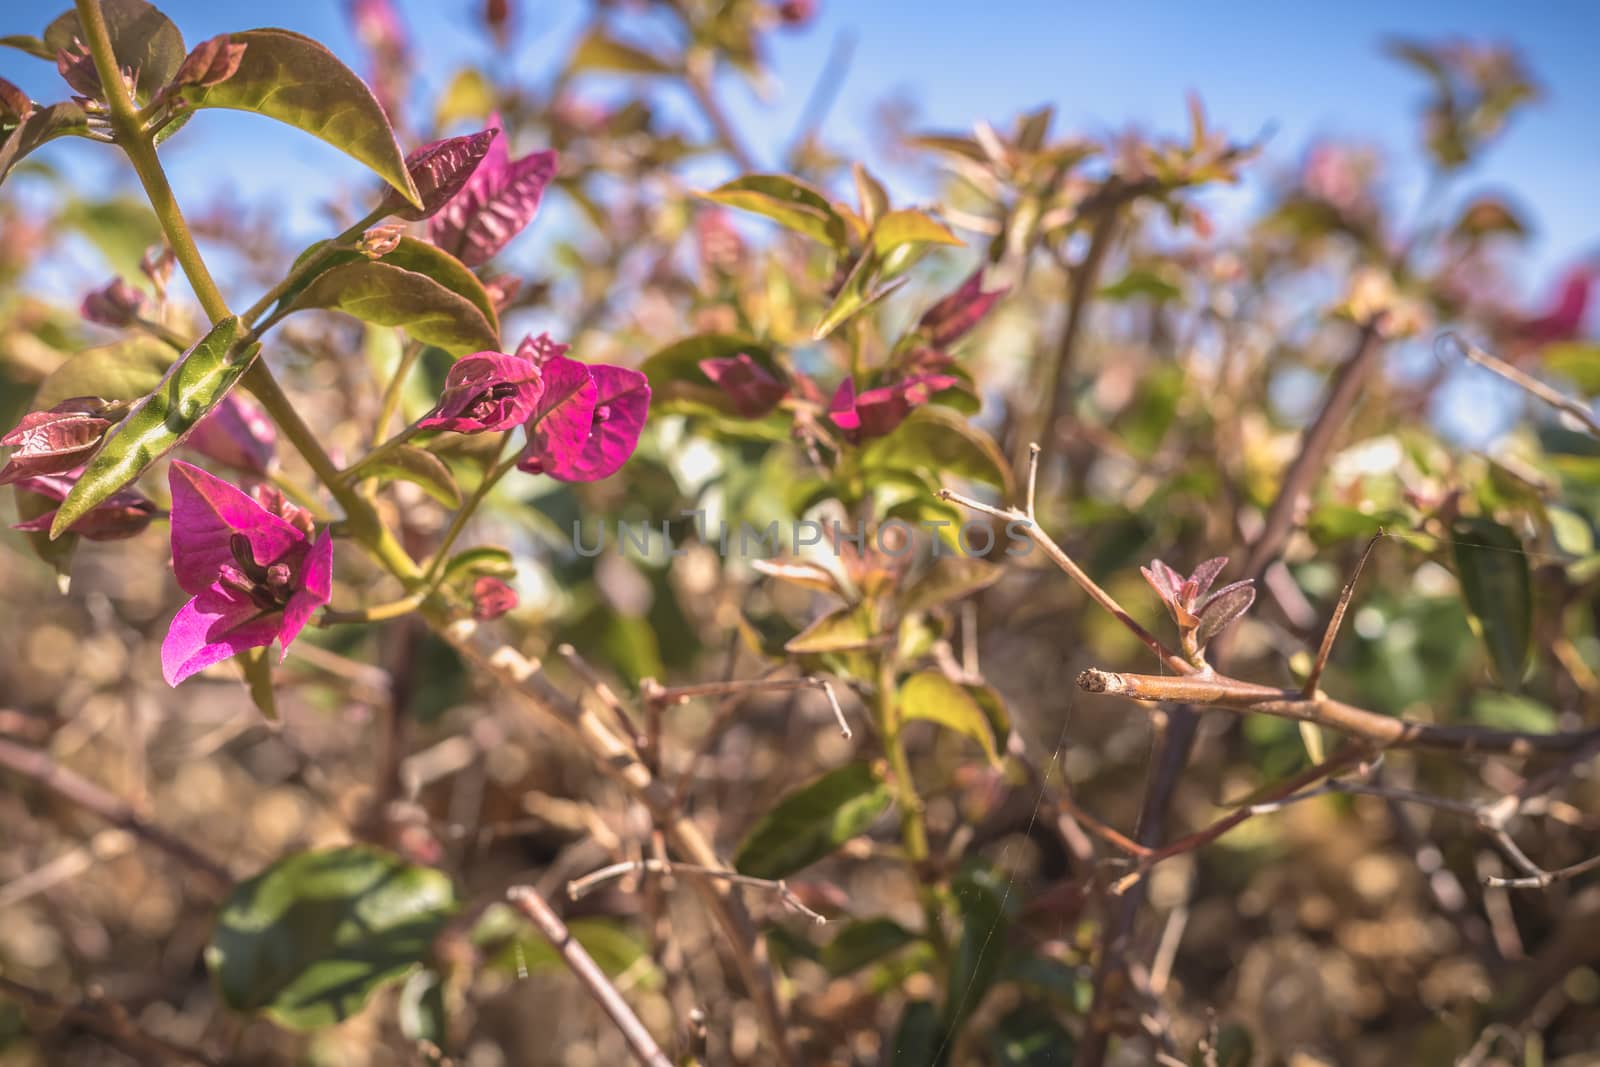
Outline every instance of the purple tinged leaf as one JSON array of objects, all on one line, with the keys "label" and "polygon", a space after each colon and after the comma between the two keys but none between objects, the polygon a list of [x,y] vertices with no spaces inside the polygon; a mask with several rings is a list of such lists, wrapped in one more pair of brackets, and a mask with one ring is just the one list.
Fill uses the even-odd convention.
[{"label": "purple tinged leaf", "polygon": [[204,417],[184,441],[184,447],[225,465],[265,477],[276,467],[277,430],[259,403],[237,391],[229,393],[220,404]]},{"label": "purple tinged leaf", "polygon": [[926,311],[918,323],[919,331],[924,333],[933,347],[942,349],[952,344],[974,328],[984,318],[997,302],[1009,292],[1009,286],[985,293],[982,288],[982,269],[969,277],[959,288],[939,301]]},{"label": "purple tinged leaf", "polygon": [[17,86],[3,78],[0,78],[0,126],[18,126],[31,115],[35,109],[32,99]]},{"label": "purple tinged leaf", "polygon": [[198,45],[186,56],[167,89],[173,91],[188,86],[210,87],[226,81],[237,72],[247,47],[246,43],[232,41],[227,33],[207,40]]},{"label": "purple tinged leaf", "polygon": [[1147,582],[1157,594],[1164,604],[1170,607],[1175,604],[1183,578],[1169,566],[1159,559],[1153,559],[1148,567],[1140,567],[1141,571]]},{"label": "purple tinged leaf", "polygon": [[958,379],[947,375],[923,375],[906,379],[856,395],[853,380],[847,377],[838,388],[829,406],[829,418],[850,442],[855,443],[887,435],[900,425],[914,409],[926,403],[934,393],[958,384]]},{"label": "purple tinged leaf", "polygon": [[1210,589],[1216,578],[1227,565],[1229,557],[1219,556],[1208,560],[1197,566],[1190,575],[1190,580],[1194,582],[1196,587],[1195,598],[1204,597]]},{"label": "purple tinged leaf", "polygon": [[332,539],[327,529],[312,543],[303,524],[282,517],[287,507],[279,495],[266,494],[263,503],[196,467],[178,460],[171,467],[173,564],[180,586],[193,597],[174,618],[162,648],[163,674],[172,686],[205,667],[248,650],[280,642],[280,659],[318,607],[328,602],[331,594]]},{"label": "purple tinged leaf", "polygon": [[422,201],[422,208],[414,207],[396,192],[390,191],[383,206],[392,213],[412,221],[430,218],[456,197],[483,163],[493,144],[504,137],[499,130],[491,128],[473,134],[437,140],[424,145],[406,157],[405,163]]},{"label": "purple tinged leaf", "polygon": [[539,365],[529,358],[495,352],[482,352],[462,358],[452,366],[446,378],[445,387],[435,408],[418,423],[419,429],[446,430],[467,434],[506,430],[522,423],[533,413],[543,391],[543,382]]},{"label": "purple tinged leaf", "polygon": [[536,337],[530,334],[520,343],[515,353],[518,358],[528,360],[541,368],[554,359],[565,356],[570,349],[570,345],[553,340],[546,332]]},{"label": "purple tinged leaf", "polygon": [[93,60],[79,42],[74,42],[73,49],[62,48],[57,51],[56,63],[59,74],[70,87],[83,97],[97,100],[103,95],[103,87]]},{"label": "purple tinged leaf", "polygon": [[[72,524],[67,531],[97,542],[126,539],[142,533],[160,512],[150,500],[135,491],[123,490],[111,495]],[[29,476],[16,479],[15,488],[20,493],[31,493],[58,502],[64,499],[82,472],[81,468],[64,473]],[[49,532],[58,509],[50,509],[11,528],[26,532]]]},{"label": "purple tinged leaf", "polygon": [[544,365],[545,391],[529,425],[529,444],[517,466],[526,472],[547,474],[562,481],[583,482],[599,480],[619,470],[635,449],[648,412],[650,389],[645,375],[635,370],[602,364],[590,366],[558,355]]},{"label": "purple tinged leaf", "polygon": [[1197,644],[1202,647],[1229,625],[1245,613],[1253,604],[1256,594],[1253,580],[1245,579],[1226,586],[1211,597],[1199,613],[1196,634]]},{"label": "purple tinged leaf", "polygon": [[730,398],[737,413],[746,418],[759,418],[772,411],[788,392],[787,387],[745,352],[730,358],[710,358],[699,361],[698,365],[701,371]]},{"label": "purple tinged leaf", "polygon": [[76,397],[63,401],[48,410],[26,414],[17,426],[0,438],[0,445],[16,449],[0,472],[0,485],[13,483],[25,477],[66,472],[82,465],[97,447],[114,420],[100,417],[116,407],[97,397]]},{"label": "purple tinged leaf", "polygon": [[[503,131],[488,147],[486,154],[458,194],[430,219],[429,234],[434,243],[470,266],[480,266],[491,258],[535,218],[544,190],[556,173],[557,155],[554,151],[540,151],[511,162]],[[497,115],[491,119],[491,130],[501,131]]]}]

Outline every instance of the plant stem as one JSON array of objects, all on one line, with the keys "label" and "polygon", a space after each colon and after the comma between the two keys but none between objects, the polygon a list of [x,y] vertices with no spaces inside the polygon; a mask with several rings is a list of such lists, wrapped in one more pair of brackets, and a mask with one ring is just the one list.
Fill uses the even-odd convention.
[{"label": "plant stem", "polygon": [[[247,326],[252,324],[269,308],[300,281],[318,268],[335,252],[348,246],[368,228],[386,216],[387,212],[379,207],[332,239],[323,242],[301,262],[295,265],[285,277],[267,291],[248,309],[241,315],[241,319]],[[262,325],[256,333],[263,332],[275,318]]]},{"label": "plant stem", "polygon": [[924,912],[924,933],[940,959],[948,959],[949,947],[945,939],[940,899],[936,889],[925,883],[930,853],[922,800],[916,790],[902,736],[902,721],[897,699],[894,665],[891,656],[885,655],[878,659],[876,715],[878,729],[893,778],[893,787],[900,816],[902,838]]},{"label": "plant stem", "polygon": [[[437,581],[450,550],[472,516],[493,487],[515,466],[519,456],[515,454],[501,461],[496,453],[497,465],[487,472],[473,493],[464,503],[453,518],[431,560],[423,578],[423,584],[431,586]],[[501,448],[503,453],[506,438],[502,437]]]},{"label": "plant stem", "polygon": [[425,347],[419,342],[411,341],[404,348],[400,359],[386,387],[381,401],[379,414],[373,429],[372,440],[375,446],[388,431],[388,427],[398,409],[405,382]]}]

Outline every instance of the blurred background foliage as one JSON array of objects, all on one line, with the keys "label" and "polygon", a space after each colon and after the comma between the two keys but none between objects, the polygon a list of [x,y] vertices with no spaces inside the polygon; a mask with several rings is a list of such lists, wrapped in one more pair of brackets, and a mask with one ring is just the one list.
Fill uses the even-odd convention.
[{"label": "blurred background foliage", "polygon": [[[1060,798],[1132,834],[1151,757],[1152,717],[1138,704],[1078,693],[1083,667],[1158,671],[1148,652],[1037,553],[940,564],[926,529],[907,556],[814,545],[784,574],[716,548],[695,523],[952,521],[971,517],[934,497],[947,484],[1010,502],[1031,440],[1042,444],[1038,517],[1097,580],[1158,634],[1167,624],[1136,565],[1230,555],[1236,576],[1334,379],[1359,362],[1363,382],[1250,615],[1229,634],[1228,673],[1267,685],[1300,685],[1341,588],[1381,529],[1321,687],[1349,702],[1422,720],[1546,731],[1597,724],[1600,443],[1434,341],[1453,329],[1587,404],[1600,387],[1587,298],[1600,261],[1583,257],[1531,305],[1520,277],[1540,205],[1475,183],[1474,167],[1540,95],[1538,72],[1508,47],[1443,37],[1384,46],[1416,75],[1414,157],[1429,176],[1420,201],[1395,194],[1383,156],[1359,142],[1272,143],[1192,98],[1186,125],[1157,132],[1066,129],[1049,107],[981,116],[967,129],[928,129],[889,108],[880,135],[897,179],[882,183],[829,138],[829,84],[769,184],[722,184],[760,169],[721,97],[767,81],[767,59],[814,18],[809,2],[595,3],[562,56],[540,67],[517,61],[515,3],[475,4],[482,61],[441,73],[401,7],[361,0],[348,9],[367,75],[408,145],[501,119],[515,154],[552,146],[562,157],[539,262],[485,271],[508,285],[506,344],[543,325],[587,359],[644,367],[657,396],[644,444],[619,477],[589,486],[511,478],[494,491],[471,536],[508,549],[522,603],[504,623],[573,692],[588,685],[557,650],[569,644],[620,693],[798,668],[834,677],[856,738],[840,738],[823,695],[812,688],[658,707],[631,721],[651,763],[740,867],[770,868],[834,921],[816,929],[757,895],[803,1063],[1067,1064],[1090,1023],[1096,941],[1110,919],[1105,863]],[[486,901],[517,880],[545,888],[653,849],[647,820],[616,784],[418,625],[309,629],[278,676],[281,726],[266,726],[226,670],[169,691],[155,649],[176,600],[161,536],[80,548],[66,597],[20,533],[0,543],[0,732],[40,747],[245,874],[307,847],[366,840],[448,873],[462,901]],[[1483,888],[1507,864],[1467,818],[1378,797],[1334,795],[1286,808],[1154,870],[1132,936],[1145,983],[1096,1024],[1127,1037],[1112,1061],[1287,1064],[1589,1063],[1600,1053],[1600,892],[1582,877],[1531,893]],[[17,779],[0,778],[0,972],[39,987],[99,991],[172,1040],[227,1043],[229,1062],[407,1063],[423,1037],[469,1065],[622,1062],[621,1042],[540,940],[497,905],[435,946],[432,966],[338,1026],[298,1035],[224,1012],[200,962],[216,901],[164,858]],[[78,316],[81,295],[113,273],[150,289],[138,261],[161,236],[150,211],[119,189],[97,196],[42,153],[17,168],[0,199],[0,424],[15,425],[44,379],[75,352],[118,341]],[[751,1006],[695,898],[648,878],[566,904],[568,922],[671,1051],[709,1062],[768,1063]],[[267,351],[335,455],[358,456],[402,344],[392,331],[330,316],[300,316]],[[1279,719],[1210,715],[1171,805],[1174,835],[1205,825],[1232,800],[1309,764],[1320,740]],[[223,199],[190,212],[231,289],[265,289],[299,250],[267,209]],[[903,731],[928,842],[912,864],[882,783],[872,701],[913,681],[959,689]],[[759,853],[761,821],[785,795],[821,785],[863,814],[804,867]],[[1520,845],[1550,870],[1586,858],[1599,846],[1596,784],[1581,774],[1515,827]],[[1385,761],[1384,784],[1475,802],[1513,792],[1530,769],[1517,760],[1402,754]],[[852,443],[822,416],[838,382],[883,389],[928,372],[951,379],[891,433]],[[123,1063],[86,1027],[43,1028],[0,999],[0,1063]],[[960,341],[934,345],[924,314],[976,270],[1005,297]],[[699,362],[748,354],[787,394],[758,415],[742,411]],[[380,500],[415,552],[436,540],[449,516],[415,486],[396,482]],[[401,400],[409,420],[433,405],[449,360],[429,351]],[[379,573],[343,552],[335,602],[378,599]],[[682,554],[623,548],[617,523],[666,524]],[[435,450],[467,483],[486,463],[482,439],[458,437]],[[358,189],[318,192],[332,233],[363,213]],[[1247,178],[1261,195],[1218,219],[1215,192]],[[166,325],[192,330],[195,314],[178,294],[154,304]],[[666,85],[695,103],[695,122],[660,103]],[[904,240],[881,222],[900,208]]]}]

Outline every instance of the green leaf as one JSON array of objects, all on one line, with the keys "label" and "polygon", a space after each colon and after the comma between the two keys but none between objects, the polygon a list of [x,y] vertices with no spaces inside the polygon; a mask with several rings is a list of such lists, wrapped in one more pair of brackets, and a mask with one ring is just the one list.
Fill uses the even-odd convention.
[{"label": "green leaf", "polygon": [[1540,360],[1547,370],[1568,380],[1586,397],[1600,396],[1600,343],[1576,341],[1547,346],[1540,354]]},{"label": "green leaf", "polygon": [[906,1003],[894,1037],[892,1067],[941,1067],[946,1062],[940,1051],[949,1049],[937,1009],[931,1001],[913,1000]]},{"label": "green leaf", "polygon": [[781,879],[827,856],[845,842],[863,832],[886,811],[892,798],[888,786],[877,778],[870,765],[864,762],[843,766],[785,796],[772,810],[760,819],[740,847],[733,863],[742,874],[769,879]]},{"label": "green leaf", "polygon": [[376,325],[404,328],[413,339],[436,346],[458,357],[479,351],[499,349],[498,332],[474,302],[430,276],[380,260],[374,261],[363,259],[338,265],[316,277],[293,301],[293,310],[320,308],[340,311]]},{"label": "green leaf", "polygon": [[638,47],[613,37],[603,27],[595,26],[573,49],[569,61],[570,70],[579,71],[597,71],[629,74],[660,75],[677,73],[677,68],[670,63]]},{"label": "green leaf", "polygon": [[1557,728],[1558,717],[1555,711],[1541,702],[1509,693],[1489,691],[1480,691],[1472,698],[1471,717],[1482,725],[1498,729],[1530,733],[1550,733]]},{"label": "green leaf", "polygon": [[0,37],[0,46],[10,47],[41,59],[53,62],[56,56],[55,50],[50,48],[41,38],[22,34],[14,34]]},{"label": "green leaf", "polygon": [[443,980],[437,971],[425,968],[411,974],[402,987],[398,1000],[396,1012],[397,1022],[404,1037],[411,1042],[428,1042],[436,1048],[443,1048],[448,1038],[448,1033]]},{"label": "green leaf", "polygon": [[929,670],[913,674],[902,683],[899,694],[902,718],[927,720],[964,735],[979,743],[992,765],[1000,763],[996,740],[989,719],[979,704],[966,690],[937,671]]},{"label": "green leaf", "polygon": [[991,873],[985,870],[976,870],[957,878],[952,885],[962,923],[961,935],[951,959],[945,1022],[951,1032],[957,1031],[965,1019],[978,1008],[1000,968],[1005,956],[1007,918],[1004,905],[1004,898]]},{"label": "green leaf", "polygon": [[902,286],[907,278],[879,285],[880,263],[876,253],[869,249],[861,254],[829,307],[812,332],[812,339],[820,342],[845,323],[887,297]]},{"label": "green leaf", "polygon": [[[175,75],[187,53],[181,32],[165,15],[144,0],[99,0],[114,54],[119,66],[137,72],[136,94],[141,101],[147,100]],[[50,50],[48,58],[54,58],[57,51],[72,47],[75,39],[87,42],[88,37],[75,10],[69,10],[56,18],[44,31],[43,42]]]},{"label": "green leaf", "polygon": [[1141,298],[1146,298],[1158,304],[1181,298],[1182,290],[1155,270],[1148,267],[1134,267],[1117,281],[1101,289],[1098,295],[1103,299],[1120,302]]},{"label": "green leaf", "polygon": [[1498,681],[1505,689],[1518,690],[1526,670],[1532,634],[1532,584],[1528,559],[1515,532],[1489,518],[1459,519],[1452,527],[1455,562],[1466,605],[1487,648]]},{"label": "green leaf", "polygon": [[37,109],[0,141],[0,183],[4,180],[11,170],[21,159],[47,142],[62,136],[87,134],[87,119],[81,107],[73,102],[61,102]]},{"label": "green leaf", "polygon": [[408,444],[403,444],[358,464],[347,473],[351,481],[372,477],[396,479],[417,485],[435,500],[449,508],[458,508],[462,502],[462,495],[448,466],[434,454],[422,448]]},{"label": "green leaf", "polygon": [[783,175],[755,174],[736,179],[700,196],[714,202],[764,216],[791,230],[828,245],[839,252],[848,248],[845,223],[826,196],[812,186]]},{"label": "green leaf", "polygon": [[292,855],[236,887],[223,905],[205,957],[227,1005],[238,1012],[262,1012],[289,1029],[310,1030],[330,1026],[359,1012],[373,991],[400,978],[428,956],[432,940],[457,907],[450,879],[440,871],[408,864],[396,856],[369,846],[349,846]]},{"label": "green leaf", "polygon": [[92,508],[136,479],[155,462],[176,447],[201,418],[218,404],[249,366],[260,344],[253,344],[243,351],[235,351],[242,330],[238,318],[230,316],[218,323],[176,362],[156,388],[113,430],[62,503],[52,524],[51,537],[57,537]]},{"label": "green leaf", "polygon": [[916,935],[891,919],[881,917],[853,922],[844,928],[821,950],[820,961],[832,977],[839,977],[850,974],[918,940]]},{"label": "green leaf", "polygon": [[823,615],[786,643],[785,649],[792,654],[814,654],[845,651],[867,647],[871,644],[875,635],[869,611],[864,607],[840,607]]},{"label": "green leaf", "polygon": [[266,719],[276,722],[278,715],[272,679],[272,660],[268,655],[268,648],[262,647],[247,650],[238,657],[247,687],[253,703]]},{"label": "green leaf", "polygon": [[508,550],[493,546],[480,546],[460,552],[449,560],[443,569],[444,581],[449,582],[462,578],[475,578],[481,576],[508,578],[516,574],[512,555]]},{"label": "green leaf", "polygon": [[912,209],[903,209],[888,212],[878,219],[872,230],[872,243],[876,254],[883,258],[902,246],[916,244],[938,244],[960,246],[964,243],[944,225],[926,214]]},{"label": "green leaf", "polygon": [[452,292],[469,300],[482,313],[497,338],[500,331],[498,316],[492,299],[477,276],[456,257],[430,243],[411,237],[402,237],[394,249],[381,258],[380,262],[428,276]]},{"label": "green leaf", "polygon": [[952,475],[994,486],[1009,496],[1012,490],[1010,470],[998,447],[988,435],[954,412],[938,407],[924,407],[915,411],[892,433],[869,443],[862,451],[861,463],[864,470],[887,469],[926,471],[935,476]]},{"label": "green leaf", "polygon": [[140,278],[140,262],[146,251],[162,242],[163,234],[159,221],[144,201],[127,196],[103,200],[70,200],[59,215],[61,223],[81,233],[102,255],[114,273],[127,278]]},{"label": "green leaf", "polygon": [[230,41],[247,45],[238,70],[233,76],[214,86],[185,88],[183,98],[193,106],[254,112],[301,129],[363,163],[415,205],[422,204],[405,165],[404,157],[383,109],[364,82],[321,44],[307,37],[283,29],[258,29],[231,34]]},{"label": "green leaf", "polygon": [[1072,1063],[1075,1050],[1075,1039],[1059,1022],[1051,1011],[1042,1004],[1030,1003],[1014,1009],[996,1023],[986,1036],[995,1067],[1063,1067]]},{"label": "green leaf", "polygon": [[81,396],[98,396],[108,400],[137,400],[154,391],[178,357],[169,345],[145,337],[130,337],[114,344],[88,349],[68,359],[46,377],[36,393],[32,406],[37,410],[48,409],[69,398]]},{"label": "green leaf", "polygon": [[929,611],[950,602],[963,599],[992,585],[1004,574],[1003,568],[983,560],[967,556],[943,555],[936,559],[924,574],[901,594],[899,606],[903,615]]}]

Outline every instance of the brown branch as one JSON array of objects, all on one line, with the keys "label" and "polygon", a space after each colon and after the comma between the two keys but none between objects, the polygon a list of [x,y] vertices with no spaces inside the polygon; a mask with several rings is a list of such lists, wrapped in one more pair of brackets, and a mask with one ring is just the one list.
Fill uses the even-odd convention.
[{"label": "brown branch", "polygon": [[757,691],[790,691],[802,689],[818,689],[825,695],[843,737],[848,740],[853,734],[831,682],[814,675],[791,679],[757,679],[721,681],[676,687],[664,687],[652,677],[641,681],[641,694],[647,702],[659,707],[681,704],[700,697],[729,697]]},{"label": "brown branch", "polygon": [[181,1061],[216,1067],[223,1062],[203,1050],[155,1035],[137,1025],[122,1004],[96,997],[77,1004],[65,1001],[49,993],[0,975],[0,994],[17,1000],[43,1012],[55,1015],[61,1020],[93,1031],[131,1056],[145,1062],[163,1065]]},{"label": "brown branch", "polygon": [[[536,661],[530,660],[470,618],[453,620],[431,603],[422,609],[430,624],[464,658],[528,700],[542,714],[569,731],[605,770],[618,779],[650,812],[675,849],[691,863],[713,869],[727,869],[698,824],[677,810],[672,791],[656,778],[634,750],[607,722],[551,684]],[[766,1031],[770,1054],[777,1063],[791,1067],[796,1063],[787,1038],[784,1011],[764,948],[746,909],[726,884],[698,878],[693,883],[731,946],[733,959]]]},{"label": "brown branch", "polygon": [[35,782],[75,805],[161,849],[201,876],[208,892],[219,895],[233,885],[233,878],[225,866],[174,834],[152,823],[131,805],[78,774],[60,765],[47,753],[0,738],[0,766]]},{"label": "brown branch", "polygon": [[1523,756],[1538,752],[1568,752],[1588,747],[1600,739],[1600,729],[1547,734],[1500,730],[1475,726],[1443,726],[1386,715],[1323,696],[1305,700],[1297,691],[1258,685],[1218,675],[1179,678],[1111,672],[1091,668],[1079,673],[1078,686],[1087,692],[1113,694],[1148,702],[1184,702],[1237,711],[1254,712],[1330,727],[1376,747],[1428,748],[1466,753],[1497,752]]},{"label": "brown branch", "polygon": [[537,927],[620,1030],[635,1058],[647,1067],[672,1067],[671,1062],[610,980],[537,891],[532,886],[516,886],[507,891],[507,900]]},{"label": "brown branch", "polygon": [[1468,360],[1500,376],[1534,397],[1577,421],[1592,435],[1600,437],[1600,422],[1589,407],[1500,359],[1452,332],[1441,334],[1435,344],[1435,353],[1442,353],[1442,349],[1451,345]]},{"label": "brown branch", "polygon": [[604,883],[627,875],[646,872],[670,876],[681,873],[722,881],[729,884],[763,889],[775,892],[784,905],[804,915],[817,924],[827,924],[826,917],[806,906],[782,879],[772,880],[745,875],[724,869],[677,863],[658,859],[643,859],[616,863],[569,882],[566,893],[575,901]]},{"label": "brown branch", "polygon": [[1302,696],[1307,699],[1316,697],[1321,677],[1328,661],[1358,581],[1376,545],[1385,536],[1381,528],[1369,541],[1360,558],[1353,574],[1342,590],[1324,633],[1317,655],[1302,691]]}]

